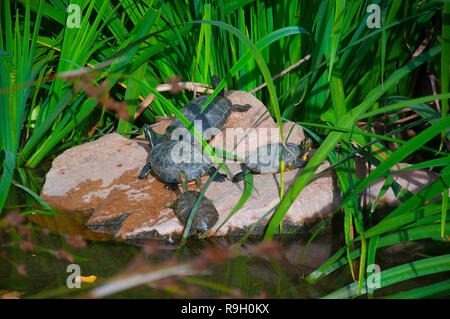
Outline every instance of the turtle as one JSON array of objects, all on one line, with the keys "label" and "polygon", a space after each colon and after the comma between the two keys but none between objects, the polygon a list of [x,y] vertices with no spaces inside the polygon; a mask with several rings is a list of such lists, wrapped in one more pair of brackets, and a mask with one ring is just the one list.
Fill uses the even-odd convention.
[{"label": "turtle", "polygon": [[195,181],[199,187],[201,185],[201,178],[215,174],[214,181],[222,182],[227,179],[227,175],[216,173],[217,169],[213,166],[213,162],[211,158],[202,152],[201,148],[195,145],[182,141],[169,140],[165,137],[158,137],[149,124],[143,126],[144,133],[151,146],[151,150],[148,161],[142,169],[139,175],[139,179],[146,179],[152,170],[165,184],[165,188],[174,190],[178,187],[180,172],[182,169],[186,174],[189,181]]},{"label": "turtle", "polygon": [[[192,221],[191,227],[189,232],[189,236],[196,234],[201,240],[209,234],[210,230],[217,222],[219,218],[218,212],[212,202],[205,196],[203,196],[200,201]],[[176,199],[172,206],[174,213],[182,225],[185,227],[190,216],[193,207],[200,195],[200,192],[193,190],[189,190],[188,183],[188,175],[182,170],[179,177],[182,185],[182,192]]]},{"label": "turtle", "polygon": [[[211,95],[204,95],[196,98],[186,104],[180,111],[189,122],[193,124],[196,129],[198,126],[198,120],[202,126],[198,129],[204,139],[207,141],[219,133],[230,116],[232,111],[244,112],[250,109],[251,105],[247,104],[243,105],[233,104],[224,94],[224,88],[218,94],[209,104],[206,109],[202,112],[203,108],[210,96]],[[187,130],[185,126],[178,118],[174,118],[167,128],[166,131],[166,135],[169,139],[180,140],[184,140],[192,143],[196,142],[191,132]],[[212,76],[211,83],[214,90],[220,82],[220,78],[217,76]],[[178,128],[184,129],[179,132]]]},{"label": "turtle", "polygon": [[312,142],[310,138],[305,138],[299,145],[294,143],[286,143],[286,147],[281,143],[270,143],[260,147],[252,152],[246,157],[245,162],[241,165],[243,170],[235,175],[232,179],[233,184],[234,183],[241,181],[247,173],[264,174],[268,174],[275,173],[280,171],[280,160],[284,161],[285,170],[291,170],[305,166],[307,162],[307,153],[311,148]]}]

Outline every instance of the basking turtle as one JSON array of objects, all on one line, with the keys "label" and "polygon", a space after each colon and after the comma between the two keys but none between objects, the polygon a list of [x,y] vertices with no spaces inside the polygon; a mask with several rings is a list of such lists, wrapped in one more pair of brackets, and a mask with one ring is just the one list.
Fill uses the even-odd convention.
[{"label": "basking turtle", "polygon": [[[205,196],[203,196],[198,206],[193,218],[189,234],[190,235],[196,234],[201,239],[205,237],[209,234],[211,228],[217,223],[219,216],[215,207],[209,199]],[[188,176],[184,171],[180,171],[180,178],[182,185],[183,192],[177,197],[172,207],[176,216],[182,225],[185,226],[190,216],[192,209],[200,194],[200,192],[188,189]]]},{"label": "basking turtle", "polygon": [[[178,187],[180,171],[184,171],[187,175],[188,181],[194,181],[200,186],[202,176],[211,176],[216,172],[216,168],[213,166],[213,162],[210,157],[203,153],[201,148],[186,142],[170,140],[158,137],[149,125],[145,124],[143,128],[146,138],[149,142],[152,148],[150,153],[149,160],[140,172],[139,179],[146,179],[152,170],[160,179],[166,183],[165,187],[173,190]],[[214,181],[222,182],[228,177],[224,174],[216,173]]]},{"label": "basking turtle", "polygon": [[235,183],[241,181],[247,173],[264,174],[276,173],[280,171],[280,160],[284,161],[285,170],[290,170],[305,166],[307,162],[307,153],[311,148],[312,143],[311,139],[308,138],[303,140],[299,145],[292,143],[286,143],[286,147],[281,143],[273,143],[262,146],[252,152],[246,157],[245,162],[242,166],[243,170],[235,175],[231,181]]},{"label": "basking turtle", "polygon": [[[195,121],[200,121],[201,127],[199,131],[204,139],[208,141],[219,132],[227,121],[232,111],[237,111],[241,112],[249,110],[252,106],[248,104],[244,105],[233,104],[224,94],[224,90],[221,91],[209,104],[206,109],[202,112],[203,108],[210,96],[211,95],[204,95],[196,98],[185,105],[180,111],[195,128],[199,123]],[[182,140],[193,143],[195,140],[191,132],[187,130],[184,124],[176,117],[167,128],[166,131],[166,135],[169,139]],[[213,75],[212,80],[212,88],[215,89],[220,81],[219,77]],[[185,130],[179,131],[174,131],[178,128],[182,128]]]}]

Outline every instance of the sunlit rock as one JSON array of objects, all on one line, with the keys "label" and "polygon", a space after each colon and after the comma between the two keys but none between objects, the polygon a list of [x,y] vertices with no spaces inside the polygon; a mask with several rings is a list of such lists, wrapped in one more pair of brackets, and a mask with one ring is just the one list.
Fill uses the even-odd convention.
[{"label": "sunlit rock", "polygon": [[[159,238],[169,240],[176,240],[182,235],[183,228],[169,206],[181,191],[166,190],[163,183],[156,177],[151,175],[145,180],[138,179],[139,172],[146,162],[150,149],[146,140],[142,136],[129,140],[118,134],[110,134],[91,142],[67,150],[55,159],[46,179],[41,195],[44,200],[55,209],[68,213],[82,212],[87,216],[83,220],[83,227],[95,232],[112,235],[121,240],[136,242],[150,238]],[[281,194],[281,174],[254,175],[253,182],[254,190],[245,204],[219,229],[219,227],[237,204],[244,192],[244,182],[232,183],[230,174],[228,180],[221,183],[212,181],[205,194],[214,204],[219,214],[219,221],[213,228],[209,236],[241,236],[259,222],[253,229],[253,234],[261,235],[275,209],[271,211],[280,201],[280,196],[286,194],[303,169],[284,172],[284,194]],[[341,196],[334,171],[330,170],[307,185],[293,202],[283,220],[282,234],[300,233],[309,222],[320,220],[327,216],[340,205]],[[242,158],[250,151],[271,141],[276,142],[280,141],[278,126],[268,114],[264,114],[266,107],[249,93],[231,90],[229,97],[234,104],[250,104],[254,106],[247,112],[233,112],[225,127],[227,129],[238,128],[245,131],[259,118],[263,119],[244,141],[245,149],[233,149],[235,145],[225,143],[228,137],[226,129],[212,140],[211,145],[233,152]],[[395,176],[395,180],[404,187],[415,193],[436,178],[434,174],[424,171],[408,171]],[[299,143],[304,137],[301,127],[286,122],[283,126],[285,137],[290,133],[289,142]],[[381,179],[372,184],[370,195],[367,190],[362,194],[363,201],[374,200],[385,179]],[[397,205],[398,201],[390,190],[381,200],[380,204]],[[155,131],[162,134],[170,121],[162,121],[154,126]],[[227,162],[227,166],[233,175],[240,170],[240,164]],[[356,168],[358,176],[364,176],[365,165],[360,165]],[[327,160],[318,168],[317,173],[329,167]],[[262,130],[271,131],[270,135],[264,140]],[[205,185],[206,179],[201,186]]]}]

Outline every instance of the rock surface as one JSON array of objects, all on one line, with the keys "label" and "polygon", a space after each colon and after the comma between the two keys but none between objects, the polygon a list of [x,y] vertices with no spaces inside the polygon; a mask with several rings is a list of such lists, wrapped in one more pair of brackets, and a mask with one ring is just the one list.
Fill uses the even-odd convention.
[{"label": "rock surface", "polygon": [[[254,150],[260,145],[280,142],[279,127],[267,111],[265,105],[253,95],[247,92],[241,91],[229,91],[226,96],[232,103],[241,105],[248,104],[252,106],[247,112],[232,112],[230,117],[220,134],[214,137],[209,143],[210,147],[215,147],[226,151],[238,156],[243,159],[245,155]],[[286,121],[283,125],[283,134],[285,139],[289,142],[299,144],[304,137],[302,127]],[[159,134],[164,134],[167,127],[171,121],[168,119],[153,125],[153,130]],[[245,139],[241,140],[245,134]]]},{"label": "rock surface", "polygon": [[[109,134],[95,141],[71,148],[56,158],[46,178],[41,197],[56,210],[68,213],[80,212],[86,216],[83,227],[98,233],[110,234],[121,240],[135,242],[148,238],[162,238],[167,239],[180,237],[184,228],[167,205],[173,202],[180,191],[171,191],[164,188],[163,183],[152,175],[146,180],[139,180],[137,176],[147,160],[150,149],[143,136],[129,140],[117,134]],[[254,175],[253,182],[255,189],[243,207],[218,230],[218,228],[238,202],[244,191],[244,182],[232,183],[230,179],[222,183],[212,182],[204,195],[212,201],[219,213],[219,220],[211,233],[220,236],[242,235],[279,202],[280,189],[280,173],[270,175]],[[333,171],[330,171],[309,184],[296,199],[283,220],[283,234],[301,231],[305,223],[328,216],[340,203],[340,196]],[[245,141],[245,148],[237,148],[234,153],[243,158],[250,151],[256,148],[260,138],[267,129],[274,129],[268,139],[279,142],[278,127],[269,114],[263,115],[267,108],[248,92],[231,91],[228,95],[232,102],[242,104],[248,103],[254,106],[247,112],[233,112],[226,127],[234,128],[239,124],[242,131],[247,130],[258,117],[262,119]],[[407,171],[395,175],[394,179],[401,185],[414,193],[436,178],[435,175],[422,171]],[[211,145],[232,152],[234,145],[226,142],[229,135],[224,131],[212,140]],[[302,169],[285,172],[284,187],[286,193]],[[385,180],[381,179],[371,185],[371,192],[366,191],[364,198],[374,200]],[[294,125],[288,141],[297,143],[304,137],[301,127]],[[391,190],[383,198],[382,203],[395,204],[397,200]],[[164,121],[153,126],[156,132],[163,133],[170,121]],[[226,163],[233,175],[241,169],[239,163]],[[255,230],[255,234],[261,234],[271,214],[269,214]],[[283,124],[285,137],[289,134],[292,124]],[[356,170],[361,177],[366,173],[363,166]],[[317,172],[324,169],[330,165],[325,161]]]},{"label": "rock surface", "polygon": [[[171,191],[164,188],[164,184],[152,175],[146,180],[137,179],[140,170],[145,163],[147,156],[147,146],[142,137],[130,141],[117,134],[111,134],[92,142],[75,147],[59,156],[54,162],[52,168],[49,172],[41,196],[54,209],[67,212],[74,211],[83,212],[88,215],[87,228],[94,231],[112,233],[118,238],[130,241],[153,237],[160,238],[178,237],[184,230],[167,204],[172,203],[180,191]],[[332,174],[328,173],[310,184],[294,203],[285,218],[285,231],[299,230],[305,222],[328,215],[339,202],[339,194],[334,191]],[[272,175],[254,175],[254,185],[256,189],[244,205],[216,234],[217,236],[238,235],[245,231],[278,202],[280,189],[280,173]],[[235,183],[228,180],[222,183],[212,182],[205,195],[213,202],[219,213],[219,221],[213,229],[214,233],[237,203],[242,195],[245,182]],[[285,171],[285,190],[291,185],[301,170]],[[240,165],[235,163],[227,165],[233,174],[240,170]],[[321,201],[310,201],[314,194],[320,196]],[[269,217],[256,229],[260,232]],[[87,155],[94,150],[94,154]]]}]

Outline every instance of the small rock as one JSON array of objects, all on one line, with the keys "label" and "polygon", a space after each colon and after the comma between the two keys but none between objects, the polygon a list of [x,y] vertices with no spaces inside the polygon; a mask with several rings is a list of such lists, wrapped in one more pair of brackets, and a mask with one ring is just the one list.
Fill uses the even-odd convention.
[{"label": "small rock", "polygon": [[134,175],[130,177],[130,172],[140,170],[145,164],[149,150],[148,143],[142,140],[132,141],[125,138],[118,134],[113,133],[102,137],[92,142],[79,145],[65,151],[53,161],[52,167],[46,176],[46,180],[40,196],[51,206],[59,210],[75,211],[84,211],[95,208],[106,199],[112,190],[126,191],[130,189],[129,183],[122,180],[134,180]]},{"label": "small rock", "polygon": [[[423,187],[432,183],[440,176],[436,173],[424,170],[407,170],[392,175],[393,179],[402,187],[414,194],[420,191]],[[385,178],[379,178],[373,182],[370,186],[363,191],[361,195],[361,205],[369,205],[375,201],[385,181]],[[391,187],[389,188],[385,195],[378,202],[377,206],[390,205],[397,206],[401,204],[401,202],[395,195]],[[368,172],[367,163],[362,158],[356,157],[355,160],[357,167],[356,173],[358,178],[362,178],[368,176]],[[410,164],[404,163],[400,163],[390,168],[392,172],[411,166]],[[370,171],[372,171],[376,168],[372,165]]]}]

